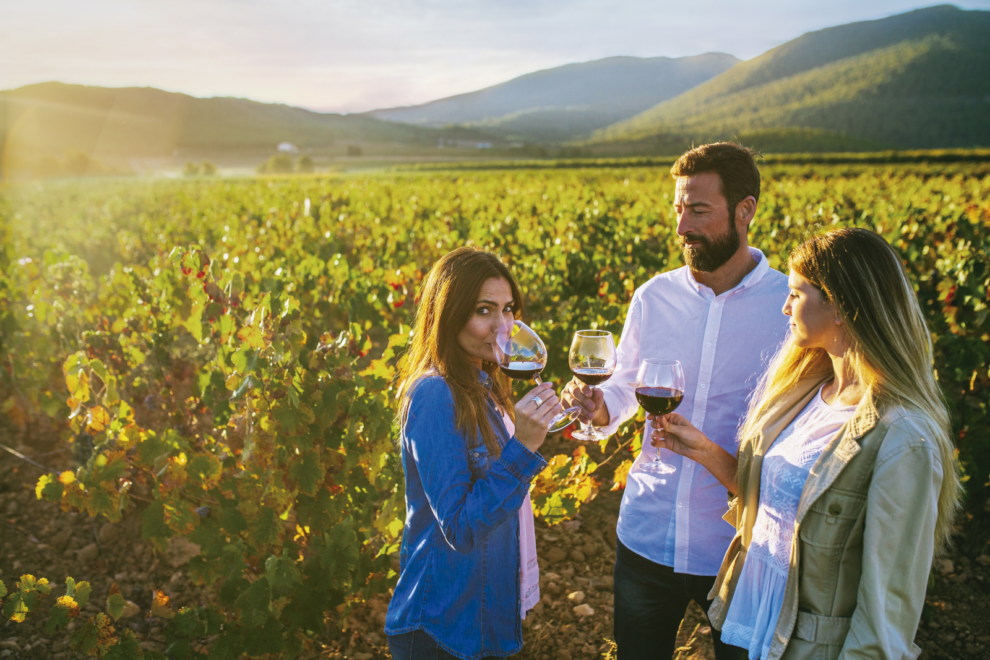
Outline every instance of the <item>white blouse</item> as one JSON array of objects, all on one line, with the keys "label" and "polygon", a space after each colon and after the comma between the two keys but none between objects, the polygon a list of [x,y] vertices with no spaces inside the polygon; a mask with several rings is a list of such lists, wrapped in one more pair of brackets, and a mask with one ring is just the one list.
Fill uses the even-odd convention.
[{"label": "white blouse", "polygon": [[834,436],[853,415],[856,406],[832,407],[824,402],[820,389],[818,394],[781,433],[763,459],[761,473],[760,500],[751,543],[721,633],[722,641],[748,650],[749,658],[755,660],[768,654],[783,601],[790,560],[792,539],[800,497],[812,467]]},{"label": "white blouse", "polygon": [[[525,619],[527,611],[533,608],[540,601],[539,580],[539,571],[535,535],[534,514],[530,496],[528,491],[519,512],[520,575],[521,617]],[[515,428],[514,423],[508,415],[503,413],[503,421],[510,436],[514,436]]]}]

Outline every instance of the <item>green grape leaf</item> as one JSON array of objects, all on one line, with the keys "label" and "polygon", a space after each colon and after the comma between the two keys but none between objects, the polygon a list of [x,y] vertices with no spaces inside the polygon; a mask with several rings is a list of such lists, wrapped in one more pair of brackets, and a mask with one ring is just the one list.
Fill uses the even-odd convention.
[{"label": "green grape leaf", "polygon": [[248,537],[250,541],[255,547],[260,548],[270,545],[277,545],[280,541],[283,528],[276,511],[268,507],[260,509],[258,516],[249,526],[248,533]]},{"label": "green grape leaf", "polygon": [[173,534],[165,522],[165,509],[162,500],[154,500],[141,515],[142,523],[142,539],[155,541],[158,545],[163,546],[166,539]]},{"label": "green grape leaf", "polygon": [[76,618],[79,614],[80,607],[76,601],[70,595],[66,595],[59,598],[50,613],[48,622],[46,623],[45,630],[46,634],[51,635],[67,626],[71,619]]},{"label": "green grape leaf", "polygon": [[61,481],[54,475],[46,474],[39,478],[35,488],[35,491],[37,499],[44,499],[54,502],[60,502],[64,491],[64,487]]},{"label": "green grape leaf", "polygon": [[231,535],[237,535],[241,532],[247,529],[247,522],[244,517],[235,506],[225,506],[222,510],[219,519],[220,528]]},{"label": "green grape leaf", "polygon": [[245,651],[250,655],[276,654],[283,650],[283,634],[282,627],[277,619],[269,617],[262,627],[251,627],[245,630],[244,641]]},{"label": "green grape leaf", "polygon": [[114,582],[111,586],[107,599],[107,611],[116,622],[123,613],[126,606],[126,601],[120,592],[118,585]]},{"label": "green grape leaf", "polygon": [[308,495],[314,495],[326,476],[317,451],[306,451],[293,460],[289,468],[289,476],[295,480],[300,491]]},{"label": "green grape leaf", "polygon": [[209,659],[212,660],[238,660],[244,652],[243,639],[243,632],[240,628],[236,627],[229,631],[225,625],[225,630],[215,641],[211,649]]},{"label": "green grape leaf", "polygon": [[1,579],[0,581],[0,600],[1,600],[6,597],[8,592],[6,587],[3,581]]},{"label": "green grape leaf", "polygon": [[[74,584],[74,589],[72,595],[75,600],[79,605],[80,608],[84,608],[88,603],[92,588],[88,581],[81,581]],[[67,585],[70,578],[67,577]]]},{"label": "green grape leaf", "polygon": [[278,594],[288,590],[297,585],[301,584],[302,580],[298,570],[292,560],[282,556],[271,555],[266,562],[266,576],[273,591]]},{"label": "green grape leaf", "polygon": [[141,660],[150,659],[150,654],[146,655],[144,651],[142,650],[136,637],[131,630],[125,630],[119,641],[108,649],[101,660]]},{"label": "green grape leaf", "polygon": [[235,607],[241,611],[241,621],[247,626],[252,628],[263,625],[271,616],[270,610],[271,592],[268,580],[263,576],[257,580],[235,600]]}]

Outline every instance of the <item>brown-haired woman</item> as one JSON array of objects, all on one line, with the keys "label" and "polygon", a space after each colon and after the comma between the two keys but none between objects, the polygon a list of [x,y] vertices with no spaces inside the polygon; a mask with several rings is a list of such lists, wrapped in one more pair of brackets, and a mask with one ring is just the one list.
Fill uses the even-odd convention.
[{"label": "brown-haired woman", "polygon": [[739,460],[714,444],[679,414],[655,420],[654,443],[700,462],[735,496],[726,519],[737,528],[711,594],[710,619],[726,643],[748,649],[749,658],[915,658],[920,651],[913,641],[921,614],[933,554],[947,544],[960,489],[947,414],[933,372],[931,339],[920,307],[896,253],[882,237],[865,229],[839,229],[814,238],[795,249],[790,258],[789,297],[782,311],[791,318],[791,332],[756,392],[740,435]]},{"label": "brown-haired woman", "polygon": [[497,329],[522,315],[522,299],[518,285],[505,265],[492,253],[466,247],[449,252],[434,265],[423,287],[410,351],[400,377],[402,435],[401,444],[407,511],[400,556],[400,575],[387,613],[385,629],[394,660],[455,657],[468,660],[513,654],[522,647],[521,618],[539,599],[532,512],[528,494],[531,481],[547,464],[537,451],[543,443],[551,420],[561,409],[550,384],[539,385],[512,406],[508,379],[498,371],[493,345]]}]

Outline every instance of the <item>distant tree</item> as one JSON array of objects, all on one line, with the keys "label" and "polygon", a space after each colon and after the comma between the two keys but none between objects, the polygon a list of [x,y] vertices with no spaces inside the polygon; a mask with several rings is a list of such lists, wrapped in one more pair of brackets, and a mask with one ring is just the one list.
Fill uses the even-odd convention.
[{"label": "distant tree", "polygon": [[100,169],[98,162],[93,159],[85,152],[78,150],[71,150],[66,152],[63,163],[63,168],[66,174],[70,176],[83,176],[94,173]]},{"label": "distant tree", "polygon": [[212,176],[217,174],[218,169],[215,163],[211,161],[204,161],[200,166],[200,173],[205,176]]},{"label": "distant tree", "polygon": [[200,168],[199,164],[192,162],[186,162],[183,168],[183,176],[189,177],[198,176],[200,173]]},{"label": "distant tree", "polygon": [[296,167],[297,171],[301,173],[311,173],[315,171],[315,166],[312,157],[308,155],[303,155],[298,159]]},{"label": "distant tree", "polygon": [[294,164],[292,157],[288,154],[282,153],[272,155],[266,162],[264,162],[256,169],[260,173],[268,173],[281,174],[293,172]]},{"label": "distant tree", "polygon": [[358,145],[349,145],[347,148],[347,155],[357,157],[363,155],[363,149]]}]

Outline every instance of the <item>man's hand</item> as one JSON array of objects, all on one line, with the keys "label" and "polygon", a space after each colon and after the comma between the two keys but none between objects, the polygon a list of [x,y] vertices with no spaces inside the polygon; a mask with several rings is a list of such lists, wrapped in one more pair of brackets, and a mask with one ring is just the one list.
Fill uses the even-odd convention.
[{"label": "man's hand", "polygon": [[572,379],[566,386],[561,394],[561,400],[564,408],[578,406],[582,408],[581,420],[600,427],[607,426],[610,420],[610,415],[604,400],[603,394],[601,390],[589,386],[576,379]]}]

